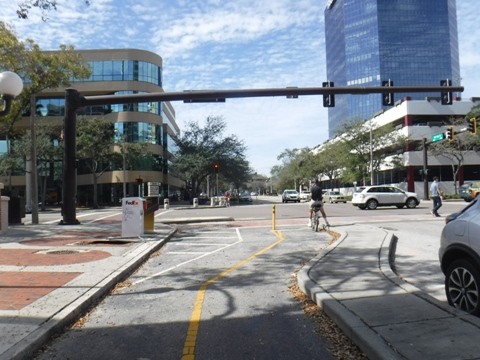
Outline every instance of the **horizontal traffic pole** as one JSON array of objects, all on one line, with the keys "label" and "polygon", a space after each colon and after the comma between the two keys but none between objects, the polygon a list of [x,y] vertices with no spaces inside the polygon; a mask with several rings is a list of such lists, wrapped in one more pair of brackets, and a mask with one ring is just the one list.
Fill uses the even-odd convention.
[{"label": "horizontal traffic pole", "polygon": [[269,97],[283,96],[292,97],[313,95],[336,94],[348,94],[357,95],[379,93],[409,93],[438,92],[439,94],[443,92],[464,92],[464,86],[439,86],[395,86],[387,87],[383,86],[361,87],[318,87],[296,88],[292,87],[284,88],[254,89],[210,90],[202,90],[175,92],[157,92],[145,94],[101,95],[97,96],[87,96],[81,95],[78,103],[78,107],[98,105],[150,102],[163,101],[207,101],[218,102],[223,99],[230,98]]}]

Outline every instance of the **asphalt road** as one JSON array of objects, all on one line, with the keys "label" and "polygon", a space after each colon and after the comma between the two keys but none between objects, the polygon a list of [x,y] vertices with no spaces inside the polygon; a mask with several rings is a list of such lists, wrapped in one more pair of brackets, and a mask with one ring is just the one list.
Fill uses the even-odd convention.
[{"label": "asphalt road", "polygon": [[[286,228],[275,234],[268,228],[231,227],[224,223],[180,225],[178,235],[127,281],[129,285],[110,296],[87,317],[83,326],[69,331],[54,341],[40,359],[96,359],[105,358],[128,359],[180,359],[183,352],[193,351],[198,359],[228,358],[235,359],[288,359],[333,358],[327,350],[329,343],[315,332],[315,324],[305,317],[298,304],[288,292],[288,286],[292,284],[291,274],[313,256],[329,239],[325,233],[314,233],[306,227],[297,225]],[[325,204],[330,223],[368,223],[394,231],[398,238],[396,265],[396,271],[402,278],[444,302],[443,278],[438,265],[438,241],[445,220],[428,217],[431,202],[423,202],[417,209],[380,208],[374,211],[360,210],[349,204]],[[160,209],[155,219],[181,217],[229,216],[238,220],[271,219],[273,204],[279,219],[306,219],[307,204],[281,204],[279,197],[260,199],[249,204],[220,208],[170,210]],[[84,211],[78,213],[79,220],[85,223],[100,218],[116,219],[120,209],[108,209],[100,212]],[[442,214],[459,211],[466,203],[444,203]],[[42,214],[41,221],[55,223],[57,214]],[[202,315],[198,324],[193,320],[198,314]]]},{"label": "asphalt road", "polygon": [[[325,232],[315,233],[306,227],[294,227],[274,233],[268,228],[231,228],[226,223],[219,225],[182,225],[176,237],[129,279],[130,285],[110,296],[90,314],[81,328],[70,330],[54,341],[38,359],[181,359],[183,352],[193,352],[197,359],[334,359],[327,349],[331,344],[315,332],[315,323],[304,315],[300,305],[287,290],[293,283],[292,274],[331,239]],[[198,323],[194,319],[196,315],[201,316]]]}]

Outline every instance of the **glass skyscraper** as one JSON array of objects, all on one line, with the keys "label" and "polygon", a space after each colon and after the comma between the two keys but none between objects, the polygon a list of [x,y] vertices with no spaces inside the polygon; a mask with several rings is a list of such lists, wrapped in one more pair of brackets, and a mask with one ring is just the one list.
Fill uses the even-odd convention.
[{"label": "glass skyscraper", "polygon": [[[395,86],[425,86],[440,85],[440,80],[451,79],[453,85],[460,85],[460,78],[456,10],[456,0],[329,0],[324,13],[325,21],[327,80],[334,82],[335,86],[380,86],[383,81],[391,80]],[[368,95],[335,95],[335,107],[329,108],[329,134],[331,138],[344,121],[369,119],[372,115],[383,108],[381,94]],[[395,101],[409,95],[414,100],[423,99],[427,96],[440,96],[440,93],[413,93],[411,94],[395,94]]]}]

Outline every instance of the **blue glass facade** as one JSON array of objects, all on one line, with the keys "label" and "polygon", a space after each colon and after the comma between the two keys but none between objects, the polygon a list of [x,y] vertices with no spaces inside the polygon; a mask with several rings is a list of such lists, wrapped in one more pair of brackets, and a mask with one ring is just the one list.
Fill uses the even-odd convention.
[{"label": "blue glass facade", "polygon": [[157,125],[149,123],[141,122],[115,122],[114,126],[116,133],[116,141],[124,141],[128,143],[142,142],[146,142],[152,144],[162,145],[163,135],[163,129],[161,125]]},{"label": "blue glass facade", "polygon": [[[148,102],[144,103],[138,103],[120,104],[97,106],[91,106],[80,108],[77,112],[78,115],[104,115],[109,113],[124,112],[140,112],[151,113],[161,115],[165,118],[167,118],[161,108],[161,102]],[[37,116],[64,116],[65,106],[65,97],[57,98],[52,98],[37,98],[36,102]],[[130,94],[147,93],[142,91],[116,91],[114,95],[125,94]],[[167,119],[170,124],[171,122]]]},{"label": "blue glass facade", "polygon": [[[331,0],[325,11],[325,25],[327,72],[327,80],[335,82],[335,86],[380,86],[383,80],[391,80],[398,86],[418,86],[439,85],[441,79],[451,79],[454,85],[459,85],[460,79],[457,24],[455,0]],[[367,119],[383,108],[380,94],[368,95],[335,95],[336,104],[334,108],[329,108],[329,135],[333,136],[341,124],[346,121]],[[416,93],[418,94],[395,94],[395,100],[409,95],[412,99],[423,99],[427,96],[439,96],[440,94]]]},{"label": "blue glass facade", "polygon": [[132,60],[110,60],[108,61],[92,61],[88,62],[92,72],[90,77],[82,80],[74,79],[71,80],[76,82],[101,81],[143,81],[155,84],[161,87],[162,85],[162,69],[158,66],[154,64],[142,61]]}]

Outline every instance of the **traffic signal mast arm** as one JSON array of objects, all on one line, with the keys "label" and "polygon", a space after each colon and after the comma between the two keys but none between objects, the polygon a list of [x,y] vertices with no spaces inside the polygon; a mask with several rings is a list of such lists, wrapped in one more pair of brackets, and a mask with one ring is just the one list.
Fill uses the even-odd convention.
[{"label": "traffic signal mast arm", "polygon": [[[331,94],[350,94],[357,95],[361,94],[384,93],[386,89],[381,86],[373,86],[371,87],[331,87],[287,88],[253,89],[211,90],[202,90],[191,92],[161,92],[141,94],[107,95],[85,96],[79,93],[77,107],[100,105],[119,104],[135,102],[170,101],[189,100],[196,100],[218,98],[238,98],[261,97],[284,96],[318,95]],[[442,92],[448,89],[444,86],[392,86],[387,88],[389,93],[411,93],[434,92]],[[448,86],[449,92],[464,92],[464,86]]]}]

